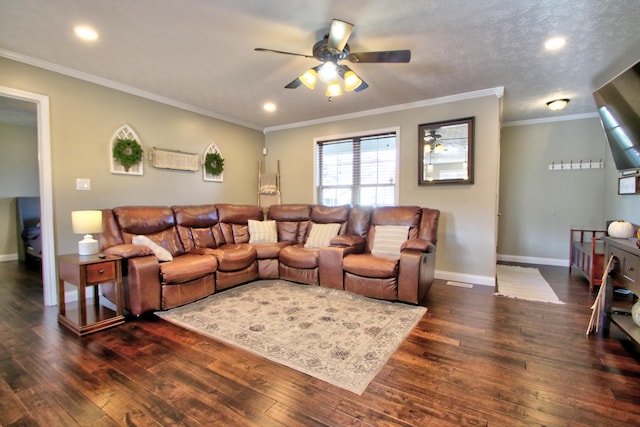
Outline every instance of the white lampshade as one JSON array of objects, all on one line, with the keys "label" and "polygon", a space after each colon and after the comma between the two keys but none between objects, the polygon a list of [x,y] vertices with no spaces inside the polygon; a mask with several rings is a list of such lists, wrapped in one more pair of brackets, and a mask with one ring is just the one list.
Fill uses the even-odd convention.
[{"label": "white lampshade", "polygon": [[93,238],[92,233],[99,233],[103,231],[102,220],[102,211],[98,210],[88,210],[86,211],[72,211],[72,226],[74,234],[84,234],[84,239],[78,242],[78,251],[79,255],[93,255],[99,252],[99,242]]}]

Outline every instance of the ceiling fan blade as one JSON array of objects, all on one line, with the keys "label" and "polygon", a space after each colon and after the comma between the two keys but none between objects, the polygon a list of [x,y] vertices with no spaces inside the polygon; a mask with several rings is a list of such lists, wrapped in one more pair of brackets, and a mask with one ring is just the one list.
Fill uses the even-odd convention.
[{"label": "ceiling fan blade", "polygon": [[297,78],[285,86],[285,88],[290,89],[294,89],[298,87],[302,84],[302,81],[299,79],[301,78]]},{"label": "ceiling fan blade", "polygon": [[342,52],[354,28],[354,25],[350,23],[341,20],[333,19],[332,21],[328,38],[327,48],[333,53],[337,53]]},{"label": "ceiling fan blade", "polygon": [[307,58],[314,58],[313,56],[302,54],[289,52],[271,49],[263,48],[256,48],[253,50],[260,52],[268,52],[281,54],[299,56]]},{"label": "ceiling fan blade", "polygon": [[411,56],[411,50],[394,50],[392,51],[366,52],[351,53],[348,58],[351,62],[358,63],[406,63],[410,62]]}]

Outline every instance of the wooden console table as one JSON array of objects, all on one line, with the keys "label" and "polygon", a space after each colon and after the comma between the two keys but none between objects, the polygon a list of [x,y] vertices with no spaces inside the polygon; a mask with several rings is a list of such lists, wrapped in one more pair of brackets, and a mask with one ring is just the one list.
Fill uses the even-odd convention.
[{"label": "wooden console table", "polygon": [[[113,255],[105,255],[103,259],[96,255],[88,256],[80,256],[76,254],[58,256],[59,284],[58,288],[59,296],[59,308],[58,321],[80,336],[105,329],[109,327],[124,323],[121,257]],[[115,313],[100,304],[99,299],[99,284],[113,282],[115,286],[116,309]],[[78,294],[78,310],[67,310],[65,299],[65,282],[77,286]],[[94,294],[94,309],[87,313],[86,288],[93,286]]]},{"label": "wooden console table", "polygon": [[640,250],[636,245],[636,239],[619,239],[608,237],[603,237],[605,245],[605,256],[607,260],[612,256],[614,257],[612,265],[612,269],[608,276],[605,298],[605,310],[606,314],[604,322],[604,330],[606,334],[609,330],[611,321],[618,326],[624,333],[636,343],[640,343],[640,327],[633,322],[631,316],[623,314],[617,314],[612,306],[614,285],[623,287],[633,292],[636,296],[640,296]]}]

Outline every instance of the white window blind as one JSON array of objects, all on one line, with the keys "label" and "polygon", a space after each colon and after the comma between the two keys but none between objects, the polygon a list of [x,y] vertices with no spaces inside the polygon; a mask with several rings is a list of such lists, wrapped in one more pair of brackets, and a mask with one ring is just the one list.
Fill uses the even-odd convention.
[{"label": "white window blind", "polygon": [[326,205],[340,205],[344,204],[378,206],[394,204],[396,188],[396,132],[317,142],[317,169],[316,186],[318,203]]}]

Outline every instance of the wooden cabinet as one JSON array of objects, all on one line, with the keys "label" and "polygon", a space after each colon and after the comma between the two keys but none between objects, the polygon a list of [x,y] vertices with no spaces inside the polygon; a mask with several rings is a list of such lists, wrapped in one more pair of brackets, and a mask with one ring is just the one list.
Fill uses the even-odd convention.
[{"label": "wooden cabinet", "polygon": [[630,316],[625,314],[617,314],[612,305],[614,285],[623,287],[633,292],[636,296],[640,296],[640,250],[636,244],[636,239],[619,239],[608,237],[604,237],[605,247],[605,255],[607,262],[612,255],[613,257],[612,268],[609,274],[605,297],[605,307],[606,315],[604,329],[608,332],[611,321],[615,324],[626,334],[637,343],[640,343],[640,327],[634,324]]},{"label": "wooden cabinet", "polygon": [[[105,329],[109,327],[124,323],[121,263],[121,258],[113,255],[107,255],[103,258],[96,256],[80,256],[76,254],[58,256],[59,282],[59,308],[58,321],[80,336]],[[99,300],[99,285],[112,282],[115,284],[116,312],[100,305]],[[65,299],[65,282],[77,287],[78,295],[77,309],[68,309]],[[87,310],[86,287],[93,287],[93,306],[91,310]]]},{"label": "wooden cabinet", "polygon": [[570,259],[569,274],[576,269],[589,281],[589,289],[592,293],[595,286],[601,285],[604,265],[604,245],[602,238],[607,234],[606,230],[590,228],[573,227],[570,232]]}]

